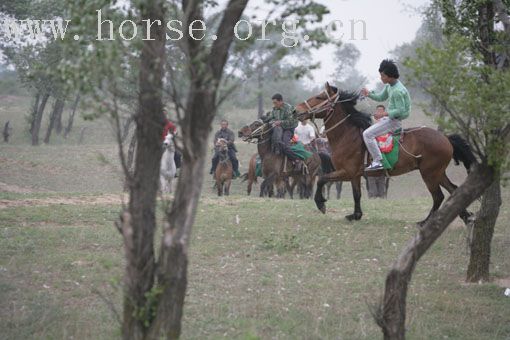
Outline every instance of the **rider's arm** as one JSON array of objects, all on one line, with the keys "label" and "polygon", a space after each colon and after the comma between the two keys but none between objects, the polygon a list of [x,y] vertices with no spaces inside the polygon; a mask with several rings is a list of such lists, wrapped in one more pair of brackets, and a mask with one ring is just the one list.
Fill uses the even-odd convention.
[{"label": "rider's arm", "polygon": [[380,102],[384,101],[388,99],[388,89],[389,85],[386,85],[382,91],[383,92],[377,93],[374,92],[376,91],[370,91],[368,95],[369,98],[374,100]]},{"label": "rider's arm", "polygon": [[217,141],[218,142],[220,131],[218,131],[215,133],[214,140],[214,145],[216,146]]},{"label": "rider's arm", "polygon": [[409,97],[405,92],[401,91],[396,91],[392,93],[392,94],[388,111],[389,118],[396,119],[402,119],[406,118],[409,114],[410,108],[410,101]]}]

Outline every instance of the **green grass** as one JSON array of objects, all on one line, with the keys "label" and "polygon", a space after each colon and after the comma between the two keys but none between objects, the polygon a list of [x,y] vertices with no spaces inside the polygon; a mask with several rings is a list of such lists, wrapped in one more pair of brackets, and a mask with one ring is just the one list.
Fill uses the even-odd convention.
[{"label": "green grass", "polygon": [[[348,222],[342,217],[352,209],[350,201],[330,202],[333,211],[324,216],[316,211],[311,201],[278,201],[237,196],[226,199],[204,199],[200,206],[191,246],[188,295],[186,299],[183,338],[310,338],[377,338],[380,334],[371,317],[368,306],[380,300],[387,269],[405,243],[416,231],[413,223],[426,213],[428,206],[423,198],[406,201],[364,201],[365,218],[357,224]],[[1,294],[2,301],[0,327],[7,338],[109,338],[118,336],[118,324],[97,291],[110,299],[118,311],[121,307],[120,285],[123,266],[121,237],[112,225],[119,211],[117,206],[62,205],[8,208],[0,210]],[[503,289],[493,284],[465,285],[463,279],[466,268],[465,231],[457,220],[419,263],[408,296],[408,338],[504,339],[510,335],[509,315],[510,299],[503,297]],[[509,250],[510,235],[499,221],[494,240],[492,270],[502,275],[510,273]],[[388,209],[398,212],[389,217]]]},{"label": "green grass", "polygon": [[[381,334],[371,317],[370,308],[380,300],[387,271],[403,246],[416,232],[415,222],[426,216],[432,202],[417,172],[391,180],[388,200],[368,200],[364,191],[362,220],[353,224],[343,218],[353,210],[350,186],[345,182],[341,200],[327,201],[328,214],[322,216],[311,201],[259,199],[257,187],[251,197],[246,197],[246,184],[234,180],[231,198],[217,198],[207,173],[193,234],[190,252],[189,279],[183,322],[183,339],[261,339],[272,338],[295,339],[380,339]],[[89,123],[77,118],[76,129],[68,141],[57,137],[47,146],[31,147],[24,127],[23,116],[31,102],[27,99],[11,99],[0,102],[0,123],[9,118],[15,128],[11,145],[0,144],[0,303],[0,339],[47,339],[72,338],[108,339],[120,337],[119,325],[109,306],[121,313],[123,271],[124,267],[122,239],[113,224],[118,217],[121,205],[107,201],[93,205],[95,199],[120,196],[122,184],[116,145],[112,143],[111,129],[104,119]],[[408,339],[510,339],[510,300],[495,283],[466,285],[464,281],[468,258],[465,227],[457,219],[420,261],[413,276],[408,296],[407,331]],[[492,245],[491,273],[495,279],[510,277],[509,189],[504,187],[502,206]],[[254,118],[254,111],[244,110],[221,113],[231,120],[234,129]],[[245,172],[249,157],[256,151],[253,145],[238,142],[241,172]],[[461,167],[450,167],[449,174],[456,183],[461,183],[466,174]],[[89,132],[82,145],[77,144],[80,129],[86,126]],[[428,120],[417,112],[417,126]]]}]

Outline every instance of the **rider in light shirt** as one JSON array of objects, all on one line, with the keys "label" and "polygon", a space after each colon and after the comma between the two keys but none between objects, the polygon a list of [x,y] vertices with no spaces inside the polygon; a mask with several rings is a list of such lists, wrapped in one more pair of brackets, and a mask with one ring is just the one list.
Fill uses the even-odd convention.
[{"label": "rider in light shirt", "polygon": [[314,129],[309,123],[308,125],[308,120],[304,120],[296,127],[295,132],[298,136],[298,140],[306,146],[310,144],[316,137]]},{"label": "rider in light shirt", "polygon": [[402,127],[401,121],[409,116],[411,109],[411,104],[409,92],[398,79],[399,75],[398,68],[392,60],[383,60],[379,69],[381,80],[385,85],[383,91],[377,94],[373,91],[368,91],[365,87],[362,91],[362,94],[376,101],[380,102],[388,100],[389,106],[387,112],[377,112],[374,116],[377,122],[363,132],[363,137],[368,150],[371,155],[373,160],[371,165],[364,170],[369,171],[379,170],[383,169],[381,152],[377,144],[376,137],[392,132]]}]

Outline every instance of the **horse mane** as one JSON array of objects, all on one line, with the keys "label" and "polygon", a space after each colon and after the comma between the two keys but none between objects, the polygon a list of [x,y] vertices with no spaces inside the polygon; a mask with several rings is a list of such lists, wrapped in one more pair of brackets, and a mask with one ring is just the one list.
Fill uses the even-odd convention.
[{"label": "horse mane", "polygon": [[353,91],[343,91],[331,85],[332,90],[336,93],[338,93],[338,101],[340,101],[342,108],[345,113],[350,115],[348,121],[354,125],[364,130],[370,126],[372,122],[371,116],[368,114],[357,110],[355,106],[359,98],[360,94]]}]

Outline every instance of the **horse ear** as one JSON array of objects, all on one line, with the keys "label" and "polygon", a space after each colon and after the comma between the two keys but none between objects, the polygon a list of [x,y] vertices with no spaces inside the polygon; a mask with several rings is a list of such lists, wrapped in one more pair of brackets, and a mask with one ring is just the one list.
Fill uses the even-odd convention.
[{"label": "horse ear", "polygon": [[326,92],[327,90],[329,94],[331,91],[331,87],[329,83],[330,82],[326,82],[325,86]]}]

